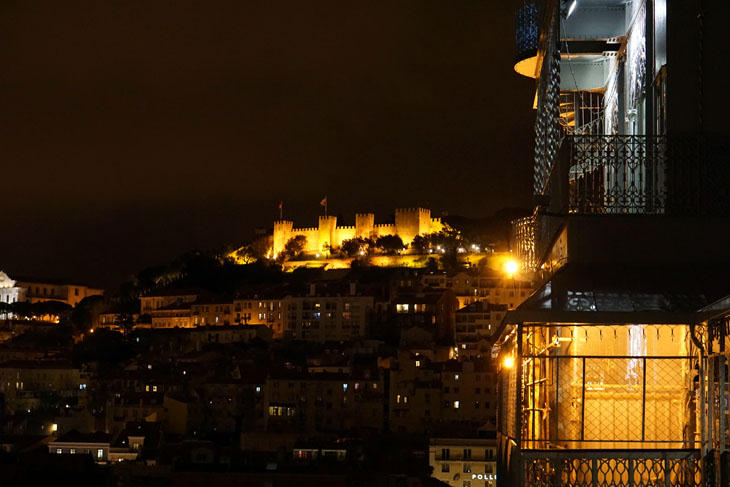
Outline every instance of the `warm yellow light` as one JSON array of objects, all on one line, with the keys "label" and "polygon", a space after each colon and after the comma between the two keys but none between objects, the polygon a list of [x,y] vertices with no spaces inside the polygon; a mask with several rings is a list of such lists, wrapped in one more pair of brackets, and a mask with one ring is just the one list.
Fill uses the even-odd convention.
[{"label": "warm yellow light", "polygon": [[519,264],[514,260],[507,260],[504,265],[504,268],[505,272],[511,276],[518,272],[519,268]]},{"label": "warm yellow light", "polygon": [[514,364],[514,358],[510,356],[509,356],[504,359],[503,364],[505,368],[512,368]]},{"label": "warm yellow light", "polygon": [[52,432],[56,432],[58,429],[58,425],[56,423],[52,423],[54,424],[51,424],[50,431]]}]

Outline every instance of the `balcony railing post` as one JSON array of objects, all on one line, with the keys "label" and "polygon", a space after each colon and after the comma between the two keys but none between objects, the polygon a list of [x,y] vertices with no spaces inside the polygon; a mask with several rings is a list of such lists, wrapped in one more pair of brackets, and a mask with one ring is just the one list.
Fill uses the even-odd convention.
[{"label": "balcony railing post", "polygon": [[591,457],[591,485],[594,487],[598,487],[599,483],[598,482],[598,460],[597,456],[593,455]]},{"label": "balcony railing post", "polygon": [[641,434],[641,438],[642,442],[645,441],[645,430],[646,420],[645,422],[646,414],[646,356],[642,360],[642,368],[643,372],[642,383],[642,415]]}]

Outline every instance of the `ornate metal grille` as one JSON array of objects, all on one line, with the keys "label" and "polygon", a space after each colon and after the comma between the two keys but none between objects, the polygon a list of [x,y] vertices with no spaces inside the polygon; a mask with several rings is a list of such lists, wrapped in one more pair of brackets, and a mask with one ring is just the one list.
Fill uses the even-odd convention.
[{"label": "ornate metal grille", "polygon": [[665,137],[626,136],[610,135],[578,135],[567,138],[571,146],[569,197],[569,209],[570,213],[595,214],[663,214],[666,207],[666,186],[665,182],[667,149]]},{"label": "ornate metal grille", "polygon": [[676,450],[672,451],[650,450],[622,450],[602,451],[580,450],[569,451],[542,450],[523,452],[523,487],[551,487],[559,485],[573,487],[615,487],[634,486],[639,487],[674,486],[699,487],[702,483],[700,455],[698,450]]},{"label": "ornate metal grille", "polygon": [[[576,135],[565,138],[570,153],[569,172],[568,211],[577,214],[623,214],[728,215],[730,206],[730,154],[728,141],[694,137],[641,136],[633,135]],[[565,176],[556,172],[552,178]]]},{"label": "ornate metal grille", "polygon": [[547,30],[541,40],[540,50],[544,52],[537,93],[537,113],[535,129],[534,192],[542,195],[549,177],[561,142],[560,107],[560,58],[558,13],[555,8],[550,12],[546,12],[547,18],[545,23]]}]

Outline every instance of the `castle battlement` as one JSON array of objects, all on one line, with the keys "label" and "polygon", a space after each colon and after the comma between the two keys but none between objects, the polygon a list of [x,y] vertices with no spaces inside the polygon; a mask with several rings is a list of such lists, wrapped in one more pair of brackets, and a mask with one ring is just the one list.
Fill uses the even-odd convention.
[{"label": "castle battlement", "polygon": [[306,236],[305,252],[315,254],[327,249],[335,249],[341,246],[343,241],[355,238],[376,238],[388,235],[397,235],[403,240],[404,244],[409,245],[415,236],[438,232],[443,228],[440,218],[431,218],[431,210],[419,207],[395,209],[395,223],[387,223],[375,224],[375,213],[355,213],[356,225],[337,226],[337,217],[332,215],[318,217],[318,227],[293,228],[293,221],[287,220],[278,220],[274,222],[273,254],[279,254],[290,239],[299,236]]},{"label": "castle battlement", "polygon": [[427,213],[430,215],[431,210],[420,207],[413,207],[409,208],[403,208],[395,209],[395,213],[410,213],[412,212]]}]

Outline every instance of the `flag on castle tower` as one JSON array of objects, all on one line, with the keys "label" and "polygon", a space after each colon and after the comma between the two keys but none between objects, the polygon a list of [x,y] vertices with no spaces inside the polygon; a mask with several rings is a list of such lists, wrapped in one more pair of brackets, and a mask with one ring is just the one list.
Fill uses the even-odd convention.
[{"label": "flag on castle tower", "polygon": [[283,201],[281,201],[278,203],[278,207],[277,208],[281,210],[283,207]]},{"label": "flag on castle tower", "polygon": [[320,201],[320,205],[326,207],[327,205],[327,196],[326,196]]}]

